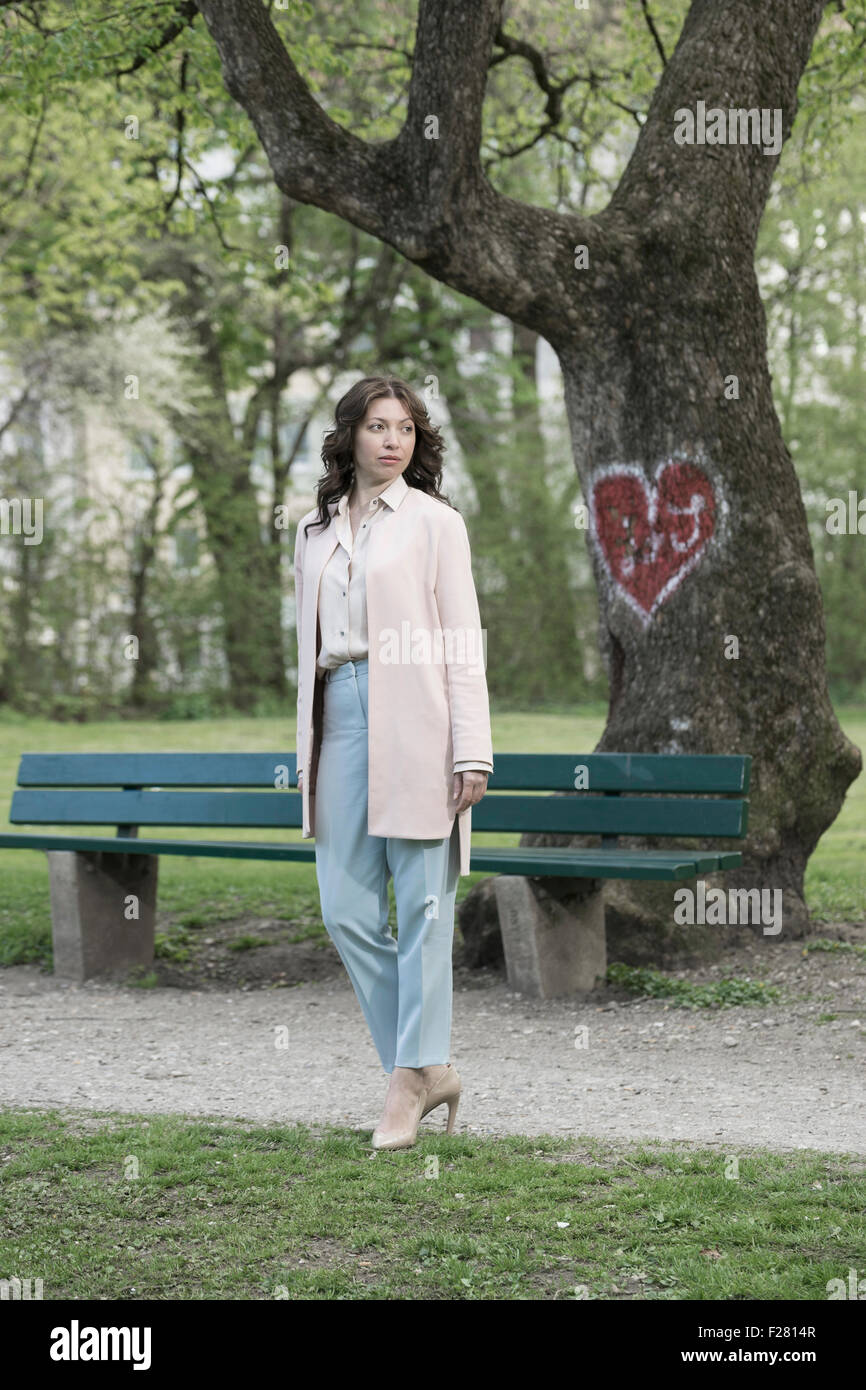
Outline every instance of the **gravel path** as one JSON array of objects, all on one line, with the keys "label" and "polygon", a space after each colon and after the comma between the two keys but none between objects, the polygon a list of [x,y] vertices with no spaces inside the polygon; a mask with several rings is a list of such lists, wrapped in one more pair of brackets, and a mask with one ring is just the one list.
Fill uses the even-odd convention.
[{"label": "gravel path", "polygon": [[[848,955],[802,955],[802,943],[777,944],[775,961],[796,1002],[768,1007],[693,1012],[649,1000],[612,1002],[610,989],[579,999],[541,1001],[514,994],[498,973],[455,971],[452,1056],[464,1079],[457,1131],[481,1134],[521,1133],[689,1141],[730,1151],[753,1146],[779,1151],[809,1149],[866,1154],[864,964]],[[80,986],[61,984],[35,967],[21,966],[0,971],[0,1105],[67,1111],[171,1112],[279,1123],[335,1124],[371,1130],[381,1111],[387,1082],[346,978],[309,981],[300,987],[239,990],[158,988],[143,990],[95,982]],[[423,1122],[436,1131],[444,1127],[444,1108]],[[587,1029],[585,1047],[574,1046],[581,1026]],[[819,1022],[832,1009],[835,1020]]]}]

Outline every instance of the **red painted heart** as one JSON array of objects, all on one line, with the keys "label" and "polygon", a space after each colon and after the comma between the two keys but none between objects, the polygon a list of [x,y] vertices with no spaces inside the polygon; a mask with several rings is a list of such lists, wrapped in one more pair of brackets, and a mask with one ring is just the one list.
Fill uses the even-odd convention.
[{"label": "red painted heart", "polygon": [[650,617],[697,563],[716,527],[716,501],[711,481],[699,467],[687,461],[669,461],[659,466],[653,483],[637,466],[616,466],[602,471],[592,484],[592,528],[611,579],[643,617]]}]

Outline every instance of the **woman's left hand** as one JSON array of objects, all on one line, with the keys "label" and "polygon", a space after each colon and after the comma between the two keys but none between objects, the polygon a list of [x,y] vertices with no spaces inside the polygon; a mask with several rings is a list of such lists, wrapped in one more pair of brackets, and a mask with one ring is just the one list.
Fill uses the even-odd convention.
[{"label": "woman's left hand", "polygon": [[457,801],[455,814],[459,814],[464,810],[480,801],[487,789],[488,773],[481,771],[468,770],[453,775],[453,796]]}]

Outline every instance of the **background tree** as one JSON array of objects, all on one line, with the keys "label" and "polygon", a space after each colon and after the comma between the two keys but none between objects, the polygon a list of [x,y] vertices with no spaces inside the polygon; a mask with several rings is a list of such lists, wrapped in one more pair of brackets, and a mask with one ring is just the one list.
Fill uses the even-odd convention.
[{"label": "background tree", "polygon": [[827,619],[827,663],[829,684],[835,698],[848,700],[866,697],[866,628],[862,620],[866,567],[864,556],[865,514],[856,532],[829,532],[827,502],[855,495],[866,502],[866,467],[862,447],[866,422],[866,166],[861,121],[859,128],[837,132],[816,173],[801,156],[792,160],[773,195],[761,228],[758,262],[764,287],[775,395],[783,427],[801,482]]},{"label": "background tree", "polygon": [[[31,134],[11,97],[3,112],[18,162],[6,180],[8,227],[3,292],[13,310],[14,341],[69,343],[72,327],[84,340],[97,304],[101,316],[128,322],[157,303],[170,311],[178,338],[194,347],[197,377],[194,405],[178,390],[175,402],[161,396],[164,419],[174,429],[188,464],[215,572],[214,599],[221,617],[229,700],[239,710],[288,697],[282,624],[282,556],[287,538],[273,523],[310,416],[293,422],[285,402],[295,372],[323,372],[322,394],[359,353],[376,352],[405,268],[395,252],[276,192],[254,138],[227,152],[234,108],[221,86],[217,58],[204,32],[193,36],[181,17],[168,27],[172,38],[186,37],[210,59],[197,70],[191,52],[182,48],[162,65],[149,66],[142,58],[159,52],[167,30],[157,26],[132,61],[119,62],[111,30],[64,22],[65,7],[6,7],[20,65],[23,114],[37,117]],[[153,557],[144,529],[130,543],[131,618],[144,650],[156,658],[159,631],[145,605],[146,566]],[[159,396],[152,368],[130,337],[125,358],[112,358],[117,424],[127,420],[123,385],[132,376],[143,400]],[[58,115],[58,81],[82,83],[83,105],[69,116],[59,150],[50,135]],[[138,705],[157,667],[141,658],[129,698]],[[130,81],[137,83],[133,99],[114,90]],[[262,506],[261,465],[272,481]],[[87,136],[95,126],[103,137],[87,152]],[[122,255],[111,254],[111,232],[120,238]],[[103,400],[107,387],[101,380],[92,394]],[[212,126],[218,105],[228,114]],[[158,5],[153,24],[163,25]]]}]

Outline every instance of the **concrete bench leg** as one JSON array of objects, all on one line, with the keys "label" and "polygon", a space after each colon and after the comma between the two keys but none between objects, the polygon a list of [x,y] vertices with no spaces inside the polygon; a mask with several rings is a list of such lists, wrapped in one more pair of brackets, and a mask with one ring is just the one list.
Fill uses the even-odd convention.
[{"label": "concrete bench leg", "polygon": [[494,878],[494,884],[509,984],[516,991],[533,997],[548,998],[590,991],[599,977],[604,977],[607,965],[603,892],[600,884],[588,881],[586,897],[575,907],[566,908],[542,888],[536,893],[526,877],[505,875]]},{"label": "concrete bench leg", "polygon": [[159,857],[117,852],[82,852],[48,851],[53,935],[54,975],[78,983],[101,974],[117,972],[136,966],[151,967],[154,957],[155,917]]}]

